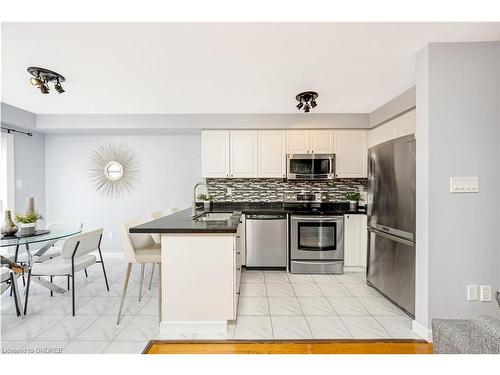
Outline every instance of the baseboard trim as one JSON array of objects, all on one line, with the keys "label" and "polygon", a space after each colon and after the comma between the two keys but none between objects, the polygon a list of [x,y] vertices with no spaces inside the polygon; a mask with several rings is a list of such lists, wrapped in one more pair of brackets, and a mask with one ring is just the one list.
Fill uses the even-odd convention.
[{"label": "baseboard trim", "polygon": [[125,259],[125,256],[123,252],[105,252],[107,253],[103,253],[103,256],[106,260],[106,258],[121,259]]},{"label": "baseboard trim", "polygon": [[428,342],[432,342],[432,330],[427,329],[425,326],[413,319],[412,324],[412,330],[417,334]]},{"label": "baseboard trim", "polygon": [[361,272],[365,273],[366,272],[366,268],[365,267],[349,266],[345,266],[344,264],[344,272]]},{"label": "baseboard trim", "polygon": [[175,321],[173,322],[160,322],[160,331],[157,338],[161,340],[162,335],[168,335],[174,333],[227,333],[227,321]]}]

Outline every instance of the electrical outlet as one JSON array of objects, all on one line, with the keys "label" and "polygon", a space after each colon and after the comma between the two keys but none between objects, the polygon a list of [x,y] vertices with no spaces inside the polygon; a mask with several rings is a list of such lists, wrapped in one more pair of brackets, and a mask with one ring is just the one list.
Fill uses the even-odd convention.
[{"label": "electrical outlet", "polygon": [[489,285],[481,285],[480,288],[480,301],[487,302],[491,302],[492,300],[492,287]]},{"label": "electrical outlet", "polygon": [[468,285],[467,288],[467,299],[470,301],[477,301],[478,297],[478,289],[477,285]]},{"label": "electrical outlet", "polygon": [[226,195],[228,196],[232,196],[232,189],[231,187],[227,187],[226,190]]},{"label": "electrical outlet", "polygon": [[23,188],[23,180],[16,180],[16,188],[20,189]]},{"label": "electrical outlet", "polygon": [[108,239],[112,239],[113,237],[113,233],[114,232],[110,231],[108,233]]}]

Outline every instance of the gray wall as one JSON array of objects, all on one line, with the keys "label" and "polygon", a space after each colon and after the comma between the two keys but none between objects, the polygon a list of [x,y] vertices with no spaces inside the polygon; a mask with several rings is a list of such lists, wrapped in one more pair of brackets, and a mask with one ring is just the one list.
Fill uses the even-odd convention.
[{"label": "gray wall", "polygon": [[1,123],[8,126],[14,126],[30,130],[35,129],[36,125],[36,114],[2,102],[1,105]]},{"label": "gray wall", "polygon": [[389,101],[369,114],[369,124],[370,128],[372,128],[382,124],[415,107],[416,103],[416,88],[417,87],[413,86],[399,95]]},{"label": "gray wall", "polygon": [[22,181],[23,187],[18,188],[16,184],[14,191],[15,205],[15,212],[23,212],[26,198],[31,196],[35,198],[36,209],[40,214],[45,215],[45,134],[34,132],[36,115],[32,113],[1,102],[1,125],[20,130],[33,132],[32,137],[14,132],[14,157],[15,181]]},{"label": "gray wall", "polygon": [[[149,212],[163,210],[173,207],[186,208],[191,205],[192,189],[195,183],[201,181],[201,134],[173,135],[160,134],[152,135],[132,135],[103,134],[99,135],[46,135],[46,177],[47,221],[70,220],[82,221],[86,229],[104,227],[103,252],[122,252],[119,224],[135,218],[149,220]],[[133,192],[125,195],[118,199],[106,199],[94,190],[88,179],[87,170],[90,155],[97,147],[109,142],[127,145],[134,150],[141,165],[140,181]],[[108,237],[111,231],[112,238]]]},{"label": "gray wall", "polygon": [[76,114],[77,115],[43,114],[37,115],[36,127],[43,131],[57,132],[80,131],[90,130],[95,131],[138,130],[142,131],[181,130],[236,128],[259,128],[263,129],[284,128],[368,128],[368,114],[356,114],[342,113],[334,114],[302,113],[298,112],[293,114],[132,114],[118,115],[114,114],[104,115]]},{"label": "gray wall", "polygon": [[[428,217],[416,217],[420,224],[419,229],[428,227],[428,239],[425,232],[417,232],[417,257],[427,252],[428,262],[428,312],[417,310],[417,321],[428,326],[432,318],[460,318],[483,314],[500,317],[500,310],[495,302],[467,302],[466,286],[470,284],[483,285],[492,285],[494,291],[500,288],[500,114],[500,42],[483,42],[479,43],[433,43],[428,46],[428,50],[420,52],[417,69],[417,126],[418,142],[428,143],[428,150],[420,146],[418,152],[427,152],[428,164],[421,154],[416,167],[428,174],[428,187],[418,184],[417,191],[417,216],[428,212]],[[479,176],[480,191],[476,194],[450,194],[449,189],[450,176]],[[428,100],[428,108],[422,112],[419,102]],[[427,192],[428,198],[427,208],[424,197]]]},{"label": "gray wall", "polygon": [[[45,217],[46,210],[45,197],[45,134],[34,132],[32,137],[19,134],[14,134],[14,153],[15,175],[15,181],[22,181],[23,187],[15,187],[15,208],[16,212],[24,212],[26,197],[35,197],[35,202],[36,210]],[[41,222],[42,227],[44,222]]]}]

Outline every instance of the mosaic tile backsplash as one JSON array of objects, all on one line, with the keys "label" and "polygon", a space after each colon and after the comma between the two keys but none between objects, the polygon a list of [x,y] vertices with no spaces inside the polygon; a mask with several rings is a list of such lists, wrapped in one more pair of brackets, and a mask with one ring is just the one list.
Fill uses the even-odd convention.
[{"label": "mosaic tile backsplash", "polygon": [[[367,179],[357,178],[359,179],[337,179],[329,181],[320,181],[316,182],[308,181],[285,181],[281,179],[207,179],[206,181],[209,194],[214,202],[281,202],[285,193],[316,192],[328,192],[330,196],[330,201],[345,201],[345,193],[348,192],[366,191],[367,185]],[[227,196],[227,188],[232,188],[232,196]]]}]

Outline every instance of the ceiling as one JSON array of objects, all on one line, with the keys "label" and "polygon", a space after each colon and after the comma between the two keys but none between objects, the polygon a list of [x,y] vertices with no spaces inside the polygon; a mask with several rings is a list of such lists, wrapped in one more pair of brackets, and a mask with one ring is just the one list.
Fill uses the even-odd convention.
[{"label": "ceiling", "polygon": [[[311,89],[319,92],[318,105],[314,113],[367,113],[375,109],[414,84],[415,52],[429,42],[446,42],[500,40],[500,23],[2,23],[2,101],[29,111],[42,114],[126,114],[297,113],[294,97],[298,92]],[[34,65],[54,70],[66,76],[65,93],[60,95],[52,88],[50,95],[43,95],[30,84],[26,67]]]}]

